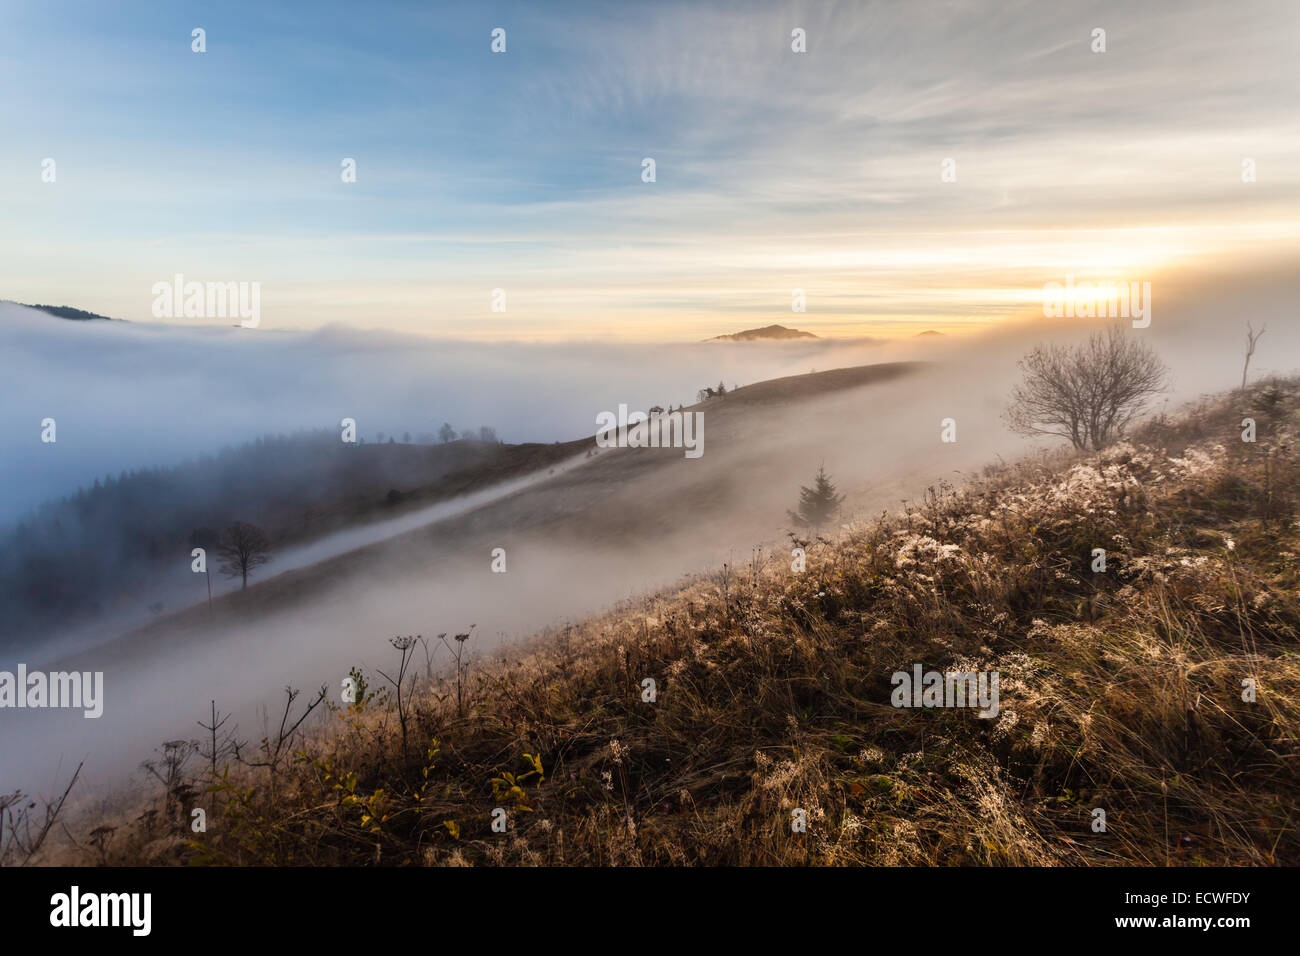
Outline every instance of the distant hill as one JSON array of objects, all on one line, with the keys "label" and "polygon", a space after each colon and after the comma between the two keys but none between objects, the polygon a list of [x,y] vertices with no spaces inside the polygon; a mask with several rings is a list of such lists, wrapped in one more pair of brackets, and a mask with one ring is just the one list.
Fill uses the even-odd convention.
[{"label": "distant hill", "polygon": [[732,408],[742,404],[766,405],[781,404],[891,380],[904,375],[913,374],[925,367],[924,362],[896,362],[853,367],[781,377],[735,388],[718,399]]},{"label": "distant hill", "polygon": [[933,330],[927,330],[916,334],[918,338],[919,337],[942,336],[943,333]]},{"label": "distant hill", "polygon": [[788,328],[780,325],[772,325],[762,328],[746,330],[737,333],[720,335],[706,340],[710,342],[725,341],[751,341],[774,340],[815,339],[820,338],[811,332]]},{"label": "distant hill", "polygon": [[59,318],[77,321],[88,321],[92,320],[115,321],[110,317],[67,306],[57,306],[38,304],[13,303],[24,307],[38,310]]},{"label": "distant hill", "polygon": [[[222,529],[239,519],[262,525],[279,548],[455,496],[548,467],[592,444],[590,438],[564,443],[511,445],[467,438],[439,444],[343,444],[332,430],[284,435],[270,435],[168,468],[148,468],[98,479],[73,495],[48,501],[13,528],[0,533],[0,650],[21,634],[39,633],[100,615],[122,601],[141,603],[166,568],[195,546],[211,547]],[[92,552],[99,559],[86,566],[83,557]]]}]

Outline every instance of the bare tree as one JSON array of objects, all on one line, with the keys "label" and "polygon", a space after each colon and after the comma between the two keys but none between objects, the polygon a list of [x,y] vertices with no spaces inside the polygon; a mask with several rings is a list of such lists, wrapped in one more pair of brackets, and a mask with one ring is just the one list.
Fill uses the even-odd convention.
[{"label": "bare tree", "polygon": [[1258,332],[1253,331],[1253,324],[1248,321],[1248,331],[1247,333],[1248,343],[1243,370],[1241,388],[1244,389],[1247,383],[1247,376],[1249,365],[1255,351],[1257,341],[1263,335],[1266,330],[1266,325],[1262,326]]},{"label": "bare tree", "polygon": [[1048,435],[1068,438],[1078,450],[1097,450],[1116,440],[1152,398],[1165,387],[1167,370],[1152,348],[1127,335],[1122,325],[1116,325],[1092,334],[1086,343],[1073,346],[1037,345],[1018,363],[1026,378],[1014,388],[1005,416],[1011,429],[1023,435]]},{"label": "bare tree", "polygon": [[223,561],[220,571],[227,577],[242,577],[242,586],[246,589],[248,574],[254,569],[270,561],[271,543],[267,534],[260,528],[244,522],[236,522],[224,531],[216,551]]}]

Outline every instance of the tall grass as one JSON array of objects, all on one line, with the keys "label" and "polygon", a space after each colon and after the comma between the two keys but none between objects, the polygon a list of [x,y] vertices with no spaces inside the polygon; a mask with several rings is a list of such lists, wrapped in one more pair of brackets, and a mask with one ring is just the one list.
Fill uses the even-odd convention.
[{"label": "tall grass", "polygon": [[[293,762],[204,773],[207,832],[142,835],[138,823],[121,826],[94,860],[247,864],[951,865],[1300,864],[1300,680],[1296,502],[1298,382],[1275,380],[1155,422],[1099,455],[1050,455],[993,470],[961,488],[935,487],[916,506],[851,526],[809,550],[806,572],[796,574],[781,554],[719,584],[708,576],[536,640],[468,671],[459,705],[442,680],[422,677],[401,710],[372,695],[333,713],[296,744]],[[966,709],[895,709],[889,675],[919,663],[927,669],[998,671],[1001,713],[987,720]],[[1242,442],[1240,421],[1256,418],[1258,441]],[[807,832],[791,830],[795,810],[806,811]],[[506,833],[492,830],[495,809],[505,810]],[[1106,549],[1106,571],[1092,570],[1097,548]],[[1105,832],[1093,830],[1096,809],[1105,811]]]}]

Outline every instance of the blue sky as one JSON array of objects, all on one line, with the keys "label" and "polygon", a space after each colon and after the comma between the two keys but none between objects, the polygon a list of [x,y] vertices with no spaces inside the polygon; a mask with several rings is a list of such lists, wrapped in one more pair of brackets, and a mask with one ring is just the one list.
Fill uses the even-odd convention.
[{"label": "blue sky", "polygon": [[[1292,255],[1300,221],[1294,2],[1237,3],[995,3],[367,4],[7,3],[0,12],[3,147],[0,151],[0,298],[74,305],[138,321],[150,320],[151,286],[180,272],[197,281],[260,281],[267,327],[312,327],[336,322],[460,337],[689,339],[776,321],[836,336],[984,324],[1022,311],[1047,281],[1078,277],[1147,280],[1234,255],[1259,260]],[[807,290],[808,313],[790,313],[792,288]],[[808,53],[791,53],[791,28],[807,30]],[[1257,160],[1259,182],[1241,183],[1242,157]],[[357,159],[357,183],[339,181],[342,158]],[[507,29],[507,53],[490,52],[492,28]],[[489,312],[491,289],[507,290],[507,312]],[[1090,50],[1091,29],[1107,29],[1107,52]],[[207,53],[191,52],[192,28],[206,29]],[[939,181],[943,158],[956,159],[957,182]],[[57,182],[40,182],[43,158],[56,159]],[[656,159],[657,182],[640,181],[644,156]]]}]

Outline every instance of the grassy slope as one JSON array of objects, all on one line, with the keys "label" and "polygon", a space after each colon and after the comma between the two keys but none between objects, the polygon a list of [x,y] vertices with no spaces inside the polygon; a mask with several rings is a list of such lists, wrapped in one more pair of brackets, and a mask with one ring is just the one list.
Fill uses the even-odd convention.
[{"label": "grassy slope", "polygon": [[[1295,437],[1300,419],[1300,384],[1284,381],[1210,402],[1095,457],[1059,456],[999,469],[963,489],[936,488],[922,505],[813,545],[802,575],[783,562],[706,577],[472,666],[463,716],[445,677],[420,680],[404,746],[391,699],[341,710],[294,743],[276,770],[236,768],[198,802],[209,808],[207,833],[189,845],[162,833],[168,809],[117,829],[94,856],[108,862],[472,864],[945,864],[1300,863],[1300,748]],[[984,721],[968,710],[898,710],[890,706],[890,674],[913,666],[999,671],[1000,717]],[[490,813],[506,807],[511,832],[492,834]],[[1243,415],[1258,419],[1259,441],[1239,440]],[[643,703],[638,686],[645,676],[657,681],[658,701]],[[790,832],[794,808],[809,812],[808,833]],[[1109,552],[1106,573],[1089,570],[1097,546]],[[1255,703],[1240,699],[1243,678],[1259,684]],[[1108,814],[1105,834],[1089,827],[1097,806]]]}]

